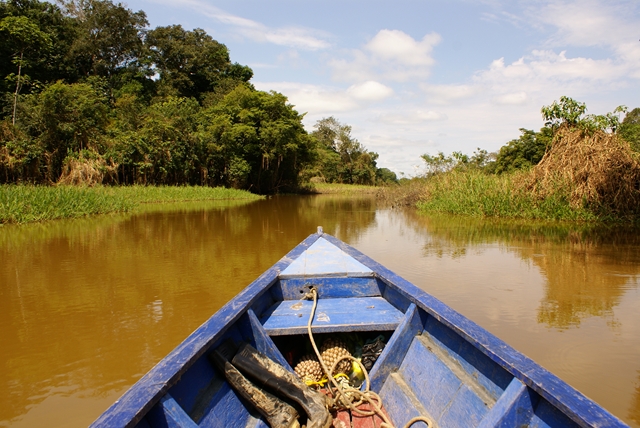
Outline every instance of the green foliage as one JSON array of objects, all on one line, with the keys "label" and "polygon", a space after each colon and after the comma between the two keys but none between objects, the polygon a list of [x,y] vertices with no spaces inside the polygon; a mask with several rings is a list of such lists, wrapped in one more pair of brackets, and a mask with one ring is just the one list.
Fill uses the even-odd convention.
[{"label": "green foliage", "polygon": [[226,46],[214,40],[201,29],[186,31],[179,25],[160,27],[148,32],[146,38],[147,50],[150,61],[160,76],[159,93],[163,95],[173,95],[187,97],[202,97],[208,93],[217,91],[223,95],[227,93],[241,82],[246,82],[252,77],[253,73],[249,67],[237,64],[231,64]]},{"label": "green foliage", "polygon": [[387,168],[378,168],[376,171],[376,182],[380,184],[393,184],[398,182],[396,174],[392,171]]},{"label": "green foliage", "polygon": [[627,113],[619,129],[618,133],[622,138],[630,143],[632,150],[640,153],[640,108],[635,108]]},{"label": "green foliage", "polygon": [[561,125],[565,124],[571,127],[577,127],[591,133],[599,130],[615,132],[620,127],[619,115],[627,110],[625,106],[619,106],[612,112],[607,113],[604,115],[586,115],[587,108],[585,103],[579,102],[567,96],[561,96],[560,102],[554,101],[551,105],[542,107],[541,112],[545,121],[545,126],[556,129]]},{"label": "green foliage", "polygon": [[330,183],[340,183],[372,185],[376,184],[377,172],[377,162],[378,154],[367,150],[363,145],[351,136],[351,126],[341,123],[332,116],[318,121],[312,134],[317,143],[318,166],[313,172],[319,177]]},{"label": "green foliage", "polygon": [[485,170],[491,163],[491,156],[486,150],[478,148],[471,157],[459,151],[455,151],[450,155],[445,155],[442,151],[435,155],[424,154],[420,156],[425,163],[427,177],[428,176],[448,172],[454,170]]},{"label": "green foliage", "polygon": [[67,14],[76,19],[77,35],[72,45],[70,54],[76,59],[76,63],[81,75],[87,76],[91,75],[98,76],[111,77],[118,71],[136,63],[142,54],[144,30],[148,23],[145,12],[140,11],[134,12],[126,8],[121,3],[115,4],[107,0],[71,0],[64,3]]},{"label": "green foliage", "polygon": [[263,193],[293,190],[302,181],[320,177],[329,182],[363,184],[392,183],[397,179],[392,171],[377,168],[378,153],[369,151],[351,135],[351,127],[331,118],[320,120],[313,135],[308,135],[302,124],[302,115],[295,111],[281,93],[256,91],[249,81],[254,74],[249,67],[231,62],[227,48],[200,29],[189,31],[177,25],[149,29],[145,13],[108,0],[61,0],[60,7],[36,0],[0,1],[0,101],[4,114],[0,136],[0,182],[73,183],[86,177],[86,183],[103,182],[126,184],[185,184],[244,188]]},{"label": "green foliage", "polygon": [[516,174],[490,175],[475,170],[453,171],[447,174],[441,174],[433,176],[426,181],[423,188],[423,196],[417,207],[422,211],[481,217],[524,218],[531,219],[589,221],[598,219],[597,215],[585,209],[575,209],[571,207],[567,193],[559,189],[557,193],[547,198],[540,200],[522,189],[518,182],[523,176]]},{"label": "green foliage", "polygon": [[197,186],[179,187],[156,186],[152,187],[140,186],[128,186],[116,188],[98,186],[90,187],[58,186],[54,187],[13,185],[0,186],[0,223],[24,223],[57,219],[81,217],[89,215],[125,212],[135,209],[141,205],[156,202],[163,202],[205,200],[256,199],[261,197],[243,191],[232,189],[201,187]]},{"label": "green foliage", "polygon": [[553,131],[549,127],[544,127],[538,132],[521,128],[520,130],[522,135],[517,139],[512,140],[500,148],[496,158],[495,163],[492,167],[492,171],[498,174],[518,170],[528,169],[539,163],[546,151],[551,145],[553,137]]}]

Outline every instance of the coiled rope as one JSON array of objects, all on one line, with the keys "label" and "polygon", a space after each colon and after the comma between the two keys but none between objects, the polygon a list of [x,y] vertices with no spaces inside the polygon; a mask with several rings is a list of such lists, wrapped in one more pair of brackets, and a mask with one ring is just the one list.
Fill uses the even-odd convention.
[{"label": "coiled rope", "polygon": [[[321,365],[329,380],[329,390],[333,396],[334,403],[333,407],[338,410],[349,409],[351,412],[361,416],[371,416],[376,415],[382,419],[381,428],[394,428],[391,422],[382,410],[382,402],[380,396],[376,393],[370,390],[370,381],[368,372],[362,363],[359,365],[363,372],[365,379],[365,389],[364,391],[339,383],[333,375],[333,371],[342,360],[347,359],[358,362],[353,356],[345,356],[334,362],[330,370],[326,365],[316,344],[312,332],[312,323],[317,306],[318,297],[316,287],[311,287],[310,292],[304,297],[313,299],[313,304],[307,326],[309,338],[315,353]],[[404,428],[408,428],[415,423],[420,421],[426,423],[428,427],[433,427],[432,421],[424,416],[417,416],[408,421]],[[362,410],[357,407],[364,403],[368,403],[374,410]]]}]

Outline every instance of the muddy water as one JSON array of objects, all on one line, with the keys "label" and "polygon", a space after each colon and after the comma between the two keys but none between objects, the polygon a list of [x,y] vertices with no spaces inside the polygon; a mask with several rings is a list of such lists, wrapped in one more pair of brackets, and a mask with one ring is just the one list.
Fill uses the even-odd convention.
[{"label": "muddy water", "polygon": [[26,226],[0,227],[0,391],[0,426],[23,427],[39,426],[60,427],[86,426],[142,375],[225,302],[319,226],[352,245],[466,315],[609,409],[633,427],[640,427],[640,231],[631,229],[582,227],[421,216],[414,212],[379,208],[371,198],[317,197],[284,197],[244,204],[201,203],[150,207],[149,211],[135,216],[113,216]]}]

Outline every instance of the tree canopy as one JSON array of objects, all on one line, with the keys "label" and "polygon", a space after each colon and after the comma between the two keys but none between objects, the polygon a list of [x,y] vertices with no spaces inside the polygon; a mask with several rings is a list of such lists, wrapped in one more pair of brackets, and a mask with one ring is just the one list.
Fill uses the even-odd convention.
[{"label": "tree canopy", "polygon": [[[266,193],[296,189],[300,181],[318,177],[331,182],[371,184],[395,181],[395,173],[376,167],[377,153],[369,151],[351,135],[351,128],[332,117],[320,120],[310,135],[301,123],[304,115],[297,112],[281,93],[258,91],[249,83],[254,72],[247,66],[232,62],[227,47],[200,29],[188,30],[177,24],[150,29],[145,13],[108,0],[64,0],[57,5],[36,0],[0,0],[0,155],[0,182],[56,183],[66,176],[82,177],[84,172],[71,170],[86,168],[85,177],[97,177],[110,183],[191,184],[231,186]],[[95,168],[101,169],[99,174],[88,173]]]}]

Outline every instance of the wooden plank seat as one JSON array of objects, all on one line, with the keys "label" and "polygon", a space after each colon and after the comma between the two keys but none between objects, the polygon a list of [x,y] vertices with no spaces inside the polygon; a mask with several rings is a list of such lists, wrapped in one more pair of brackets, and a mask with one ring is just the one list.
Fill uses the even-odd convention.
[{"label": "wooden plank seat", "polygon": [[[382,297],[366,297],[352,298],[341,298],[319,299],[312,325],[312,332],[317,333],[322,333],[346,331],[394,331],[404,318],[404,314]],[[307,325],[313,302],[308,300],[286,300],[277,302],[264,312],[260,318],[262,326],[270,336],[307,334]]]}]

